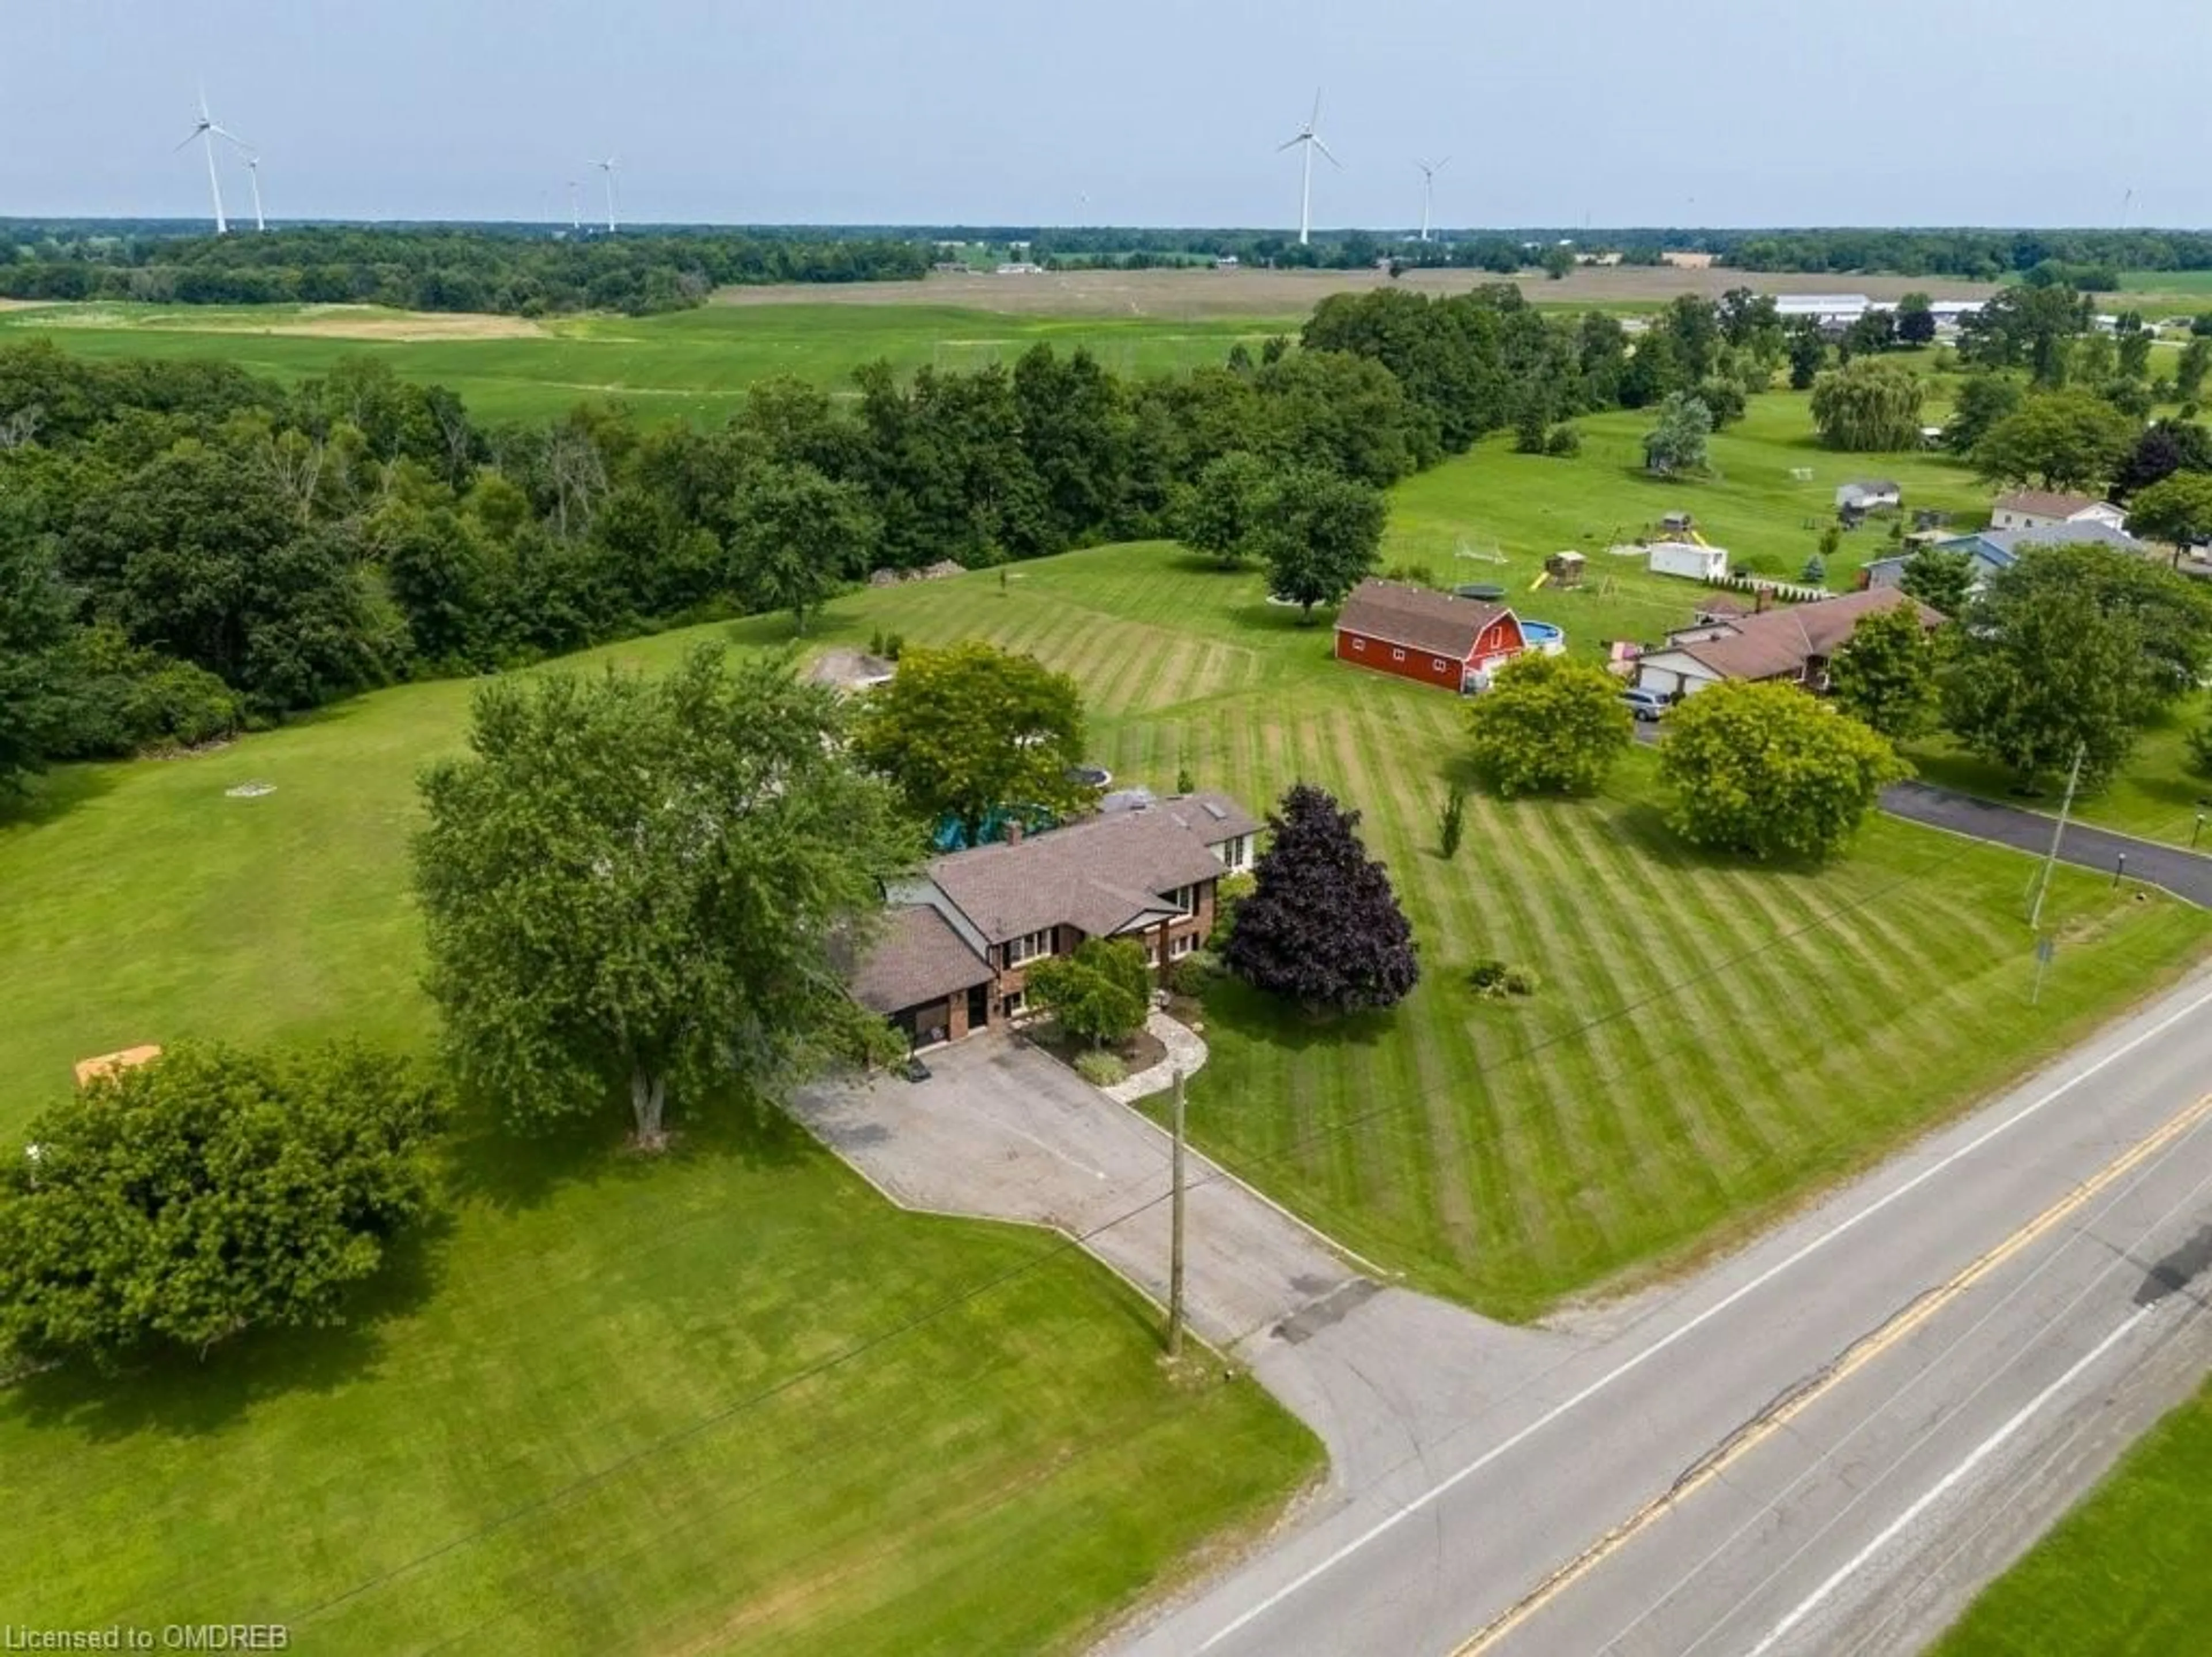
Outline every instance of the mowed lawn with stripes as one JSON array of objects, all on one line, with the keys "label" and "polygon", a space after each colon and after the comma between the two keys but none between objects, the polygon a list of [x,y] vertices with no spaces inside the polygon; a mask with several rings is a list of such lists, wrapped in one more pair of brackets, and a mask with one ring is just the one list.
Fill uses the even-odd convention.
[{"label": "mowed lawn with stripes", "polygon": [[[1453,697],[1333,662],[1329,630],[1266,602],[1257,574],[1219,574],[1176,547],[1105,547],[1040,564],[861,595],[836,607],[835,631],[860,637],[880,624],[927,643],[975,635],[1034,653],[1083,684],[1094,714],[1095,756],[1124,781],[1169,789],[1181,768],[1259,807],[1297,778],[1317,782],[1362,812],[1369,846],[1389,864],[1422,947],[1424,981],[1408,1002],[1388,1014],[1314,1023],[1230,985],[1207,1008],[1214,1059],[1191,1089],[1193,1131],[1206,1148],[1349,1244],[1426,1285],[1502,1316],[1534,1317],[1568,1297],[1733,1237],[2046,1057],[2198,955],[2212,935],[2212,917],[2156,892],[2115,892],[2106,878],[2063,872],[2053,888],[2060,946],[2036,1006],[2022,900],[2033,860],[1879,818],[1833,865],[1770,867],[1695,853],[1671,834],[1650,752],[1633,752],[1599,799],[1504,803],[1474,791],[1457,860],[1436,855],[1437,807],[1462,762],[1465,707]],[[1535,969],[1542,988],[1528,1001],[1487,1002],[1463,987],[1468,965],[1489,955]]]}]

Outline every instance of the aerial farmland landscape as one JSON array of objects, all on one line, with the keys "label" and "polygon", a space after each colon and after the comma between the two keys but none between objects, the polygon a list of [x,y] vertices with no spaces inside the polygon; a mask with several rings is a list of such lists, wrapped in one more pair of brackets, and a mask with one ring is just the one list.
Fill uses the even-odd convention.
[{"label": "aerial farmland landscape", "polygon": [[[2212,194],[2172,128],[2212,70],[2195,17],[2142,0],[2111,26],[2147,41],[2114,116],[2066,101],[1972,159],[1936,144],[1929,89],[1873,77],[1827,98],[1819,43],[1742,7],[1662,31],[1627,7],[1487,21],[1428,3],[1238,21],[1151,6],[1086,21],[985,3],[921,19],[869,3],[739,19],[649,3],[629,15],[77,8],[35,0],[10,24],[13,142],[0,162],[0,1649],[1461,1657],[2175,1657],[2212,1649]],[[1944,65],[1946,105],[2014,97],[2060,20],[2041,0],[1977,22],[1878,1],[1859,24]],[[1747,147],[1680,120],[1700,87]]]}]

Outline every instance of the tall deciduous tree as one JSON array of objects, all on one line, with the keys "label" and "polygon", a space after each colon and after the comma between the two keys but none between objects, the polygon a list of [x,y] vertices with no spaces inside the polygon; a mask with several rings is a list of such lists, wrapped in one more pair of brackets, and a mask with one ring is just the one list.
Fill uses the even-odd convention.
[{"label": "tall deciduous tree", "polygon": [[51,551],[12,511],[0,509],[0,796],[21,788],[27,775],[40,767],[48,753],[64,697],[62,649],[70,636],[69,597],[57,577]]},{"label": "tall deciduous tree", "polygon": [[1832,662],[1830,679],[1837,705],[1869,728],[1894,741],[1905,740],[1924,731],[1934,720],[1937,699],[1937,658],[1936,644],[1916,604],[1906,603],[1863,616]]},{"label": "tall deciduous tree", "polygon": [[2197,680],[2212,653],[2212,605],[2187,579],[2132,555],[2099,545],[2035,548],[1992,579],[1968,612],[1944,679],[1944,722],[1970,751],[2014,771],[2024,787],[2069,766],[2078,749],[2083,755],[2083,775],[2094,787],[2124,765],[2142,728]]},{"label": "tall deciduous tree", "polygon": [[2185,403],[2195,402],[2202,393],[2208,367],[2212,367],[2212,341],[2200,336],[2192,338],[2183,345],[2176,362],[2174,379],[2176,395]]},{"label": "tall deciduous tree", "polygon": [[659,681],[618,674],[493,681],[477,695],[469,757],[434,765],[422,780],[429,822],[415,842],[416,884],[428,928],[430,990],[445,1015],[446,1047],[460,1076],[520,1123],[594,1112],[626,1087],[641,1146],[659,1147],[670,1093],[698,1096],[727,1082],[760,1089],[827,1050],[853,1047],[879,1030],[846,996],[832,957],[878,912],[878,879],[905,864],[916,849],[885,783],[858,771],[846,752],[844,713],[832,691],[794,680],[786,663],[768,658],[729,668],[707,647]]},{"label": "tall deciduous tree", "polygon": [[1974,564],[1971,555],[1964,551],[1930,545],[1912,555],[1903,566],[1899,585],[1905,593],[1948,618],[1956,618],[1965,614],[1974,581]]},{"label": "tall deciduous tree", "polygon": [[1358,813],[1345,812],[1333,797],[1310,784],[1293,785],[1270,818],[1272,843],[1256,863],[1255,888],[1239,905],[1224,953],[1227,968],[1258,989],[1297,1002],[1310,1011],[1388,1007],[1404,998],[1419,981],[1418,952],[1382,864],[1369,857],[1357,833]]},{"label": "tall deciduous tree", "polygon": [[1895,314],[1895,331],[1898,340],[1904,344],[1917,348],[1931,344],[1936,335],[1936,322],[1928,294],[1916,291],[1905,294],[1899,299]]},{"label": "tall deciduous tree", "polygon": [[1714,426],[1711,412],[1705,403],[1684,392],[1669,393],[1660,405],[1658,423],[1643,440],[1646,470],[1662,476],[1705,471],[1707,465],[1707,444]]},{"label": "tall deciduous tree", "polygon": [[1942,446],[1954,454],[1971,455],[1991,428],[2017,409],[2025,394],[2016,380],[2000,374],[1984,372],[1969,375],[1960,386],[1951,417],[1943,429]]},{"label": "tall deciduous tree", "polygon": [[1790,385],[1793,390],[1806,391],[1814,384],[1828,357],[1828,348],[1816,319],[1807,317],[1796,319],[1787,328],[1786,350],[1790,367]]},{"label": "tall deciduous tree", "polygon": [[2183,551],[2212,537],[2212,472],[2177,471],[2140,491],[2130,502],[2129,521],[2130,531],[2144,538],[2167,543],[2174,547],[2177,562]]},{"label": "tall deciduous tree", "polygon": [[926,819],[956,818],[973,841],[995,810],[1024,805],[1070,810],[1084,797],[1083,785],[1071,779],[1072,769],[1084,762],[1085,721],[1079,692],[1071,679],[1049,670],[1034,658],[973,641],[939,650],[910,646],[902,654],[896,679],[870,695],[856,724],[854,748],[863,762],[895,783],[915,813]]},{"label": "tall deciduous tree", "polygon": [[1273,482],[1273,472],[1264,459],[1240,449],[1216,458],[1202,470],[1194,484],[1179,496],[1176,513],[1177,534],[1191,548],[1206,553],[1224,569],[1236,568],[1254,553],[1259,510]]},{"label": "tall deciduous tree", "polygon": [[1901,365],[1859,357],[1820,375],[1812,390],[1811,411],[1822,443],[1830,448],[1855,452],[1899,450],[1917,448],[1921,442],[1923,384],[1919,375]]},{"label": "tall deciduous tree", "polygon": [[1790,685],[1731,680],[1686,698],[1671,716],[1669,734],[1661,748],[1660,773],[1676,795],[1669,821],[1692,844],[1767,858],[1780,855],[1821,859],[1847,843],[1886,785],[1906,772],[1887,740],[1864,725]]},{"label": "tall deciduous tree", "polygon": [[2100,399],[2082,391],[2062,391],[2033,395],[1986,431],[1972,452],[1976,466],[1987,478],[2003,483],[2033,483],[2050,490],[2076,490],[2100,487],[2110,478],[2136,434],[2134,423]]},{"label": "tall deciduous tree", "polygon": [[1144,946],[1130,939],[1086,939],[1070,954],[1038,960],[1028,969],[1025,982],[1028,996],[1046,1010],[1069,1033],[1100,1047],[1125,1041],[1144,1026],[1150,999],[1150,972]]},{"label": "tall deciduous tree", "polygon": [[734,580],[758,607],[789,610],[797,632],[805,632],[807,617],[841,586],[865,574],[881,532],[863,491],[854,484],[834,482],[805,462],[772,464],[739,490],[730,547]]},{"label": "tall deciduous tree", "polygon": [[1595,790],[1632,740],[1632,716],[1620,699],[1618,681],[1595,664],[1573,661],[1566,657],[1530,653],[1506,666],[1470,709],[1474,765],[1485,781],[1503,796],[1542,792],[1584,793]]},{"label": "tall deciduous tree", "polygon": [[429,1209],[433,1186],[428,1144],[438,1118],[433,1097],[401,1061],[349,1045],[285,1055],[179,1044],[148,1063],[94,1078],[73,1100],[40,1117],[30,1129],[31,1154],[13,1155],[0,1184],[0,1347],[30,1362],[86,1358],[103,1368],[169,1346],[200,1353],[246,1330],[338,1322],[349,1289],[378,1272],[394,1239]]},{"label": "tall deciduous tree", "polygon": [[1260,502],[1253,539],[1268,571],[1270,591],[1277,597],[1299,604],[1303,618],[1310,621],[1315,606],[1338,604],[1376,564],[1386,515],[1383,496],[1373,487],[1314,466],[1297,466],[1279,472]]}]

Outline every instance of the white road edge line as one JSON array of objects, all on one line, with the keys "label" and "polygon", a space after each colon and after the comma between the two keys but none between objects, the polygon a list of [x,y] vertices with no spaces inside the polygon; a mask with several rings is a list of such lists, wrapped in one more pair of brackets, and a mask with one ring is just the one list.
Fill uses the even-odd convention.
[{"label": "white road edge line", "polygon": [[2212,1001],[2212,989],[2208,989],[2131,1039],[1801,1247],[1420,1494],[1403,1502],[1364,1531],[1228,1622],[1195,1648],[1198,1654],[1209,1652],[1399,1525],[1668,1349],[1872,1217],[2005,1134],[2113,1063],[2190,1018]]},{"label": "white road edge line", "polygon": [[2156,1307],[2154,1303],[2140,1307],[2009,1418],[1770,1630],[1745,1657],[1763,1657],[1876,1555],[1953,1489],[2138,1325]]}]

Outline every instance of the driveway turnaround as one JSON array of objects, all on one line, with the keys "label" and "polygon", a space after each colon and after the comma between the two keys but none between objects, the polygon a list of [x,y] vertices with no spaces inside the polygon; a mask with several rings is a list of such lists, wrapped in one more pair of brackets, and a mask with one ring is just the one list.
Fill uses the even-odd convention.
[{"label": "driveway turnaround", "polygon": [[[2058,823],[2052,816],[1910,780],[1893,785],[1881,795],[1881,808],[1892,815],[2041,856],[2050,853]],[[2109,874],[2124,868],[2125,877],[2154,885],[2200,906],[2212,908],[2212,857],[2069,820],[2059,842],[2058,858],[2063,862]]]},{"label": "driveway turnaround", "polygon": [[[1194,1151],[1187,1159],[1186,1291],[1193,1329],[1243,1364],[1320,1435],[1330,1453],[1330,1485],[1310,1510],[1322,1516],[1342,1505],[1349,1491],[1419,1467],[1463,1423],[1570,1359],[1585,1340],[1497,1325],[1448,1303],[1389,1285]],[[1167,1298],[1170,1143],[1165,1132],[1134,1111],[1110,1101],[1047,1054],[988,1033],[928,1056],[929,1080],[827,1083],[804,1090],[793,1106],[805,1125],[895,1201],[908,1208],[1033,1222],[1065,1233],[1158,1301]]]},{"label": "driveway turnaround", "polygon": [[2212,1234],[2212,977],[2198,977],[2076,1051],[2067,1059],[1699,1276],[1575,1319],[1576,1350],[1470,1407],[1458,1429],[1377,1477],[1355,1479],[1332,1509],[1140,1631],[1128,1648],[1159,1657],[1614,1654],[1620,1657],[1754,1657],[1814,1652],[1874,1657],[1917,1649],[2212,1363],[2212,1319],[2205,1316]]}]

